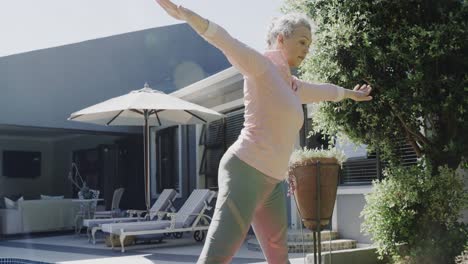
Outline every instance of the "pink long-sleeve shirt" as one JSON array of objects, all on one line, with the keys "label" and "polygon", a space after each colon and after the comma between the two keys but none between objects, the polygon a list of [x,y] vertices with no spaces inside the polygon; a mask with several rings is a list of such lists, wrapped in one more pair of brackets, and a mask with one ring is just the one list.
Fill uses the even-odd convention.
[{"label": "pink long-sleeve shirt", "polygon": [[265,174],[276,179],[283,180],[287,176],[288,162],[300,129],[304,120],[303,115],[302,104],[324,101],[338,101],[344,99],[344,88],[334,85],[305,82],[292,75],[286,58],[280,50],[270,50],[262,54],[253,49],[234,38],[221,27],[210,21],[208,28],[202,35],[207,41],[222,51],[233,66],[237,68],[244,76],[244,91],[245,119],[244,126],[237,140],[228,150],[235,154],[238,158]]}]

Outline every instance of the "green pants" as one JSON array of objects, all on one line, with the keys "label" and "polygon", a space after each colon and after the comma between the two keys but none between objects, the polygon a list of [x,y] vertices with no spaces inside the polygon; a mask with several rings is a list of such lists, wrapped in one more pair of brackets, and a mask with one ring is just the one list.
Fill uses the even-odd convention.
[{"label": "green pants", "polygon": [[288,264],[287,229],[287,215],[285,195],[283,187],[283,182],[268,176],[250,166],[228,151],[221,160],[219,167],[218,179],[219,191],[213,218],[207,233],[206,240],[201,254],[197,263],[207,263],[212,264],[217,263],[229,263],[243,243],[251,224],[265,256],[269,264]]}]

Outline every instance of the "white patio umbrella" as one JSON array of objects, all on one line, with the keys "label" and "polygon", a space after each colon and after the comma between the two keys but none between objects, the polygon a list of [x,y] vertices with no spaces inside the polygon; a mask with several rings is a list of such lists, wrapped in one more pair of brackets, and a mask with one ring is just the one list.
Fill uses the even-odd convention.
[{"label": "white patio umbrella", "polygon": [[194,104],[173,96],[168,95],[160,91],[151,89],[147,83],[143,89],[133,91],[125,95],[116,97],[86,108],[71,114],[68,120],[111,126],[144,126],[143,137],[144,135],[144,158],[145,180],[145,200],[147,211],[150,207],[149,174],[149,130],[150,124],[161,126],[168,126],[182,124],[201,124],[213,121],[222,118],[222,114],[207,108]]}]

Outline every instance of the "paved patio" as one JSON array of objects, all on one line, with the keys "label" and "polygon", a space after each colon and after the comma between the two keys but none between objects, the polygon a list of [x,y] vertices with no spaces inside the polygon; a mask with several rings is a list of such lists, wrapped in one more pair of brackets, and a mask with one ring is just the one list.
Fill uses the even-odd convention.
[{"label": "paved patio", "polygon": [[[202,243],[195,242],[188,234],[184,234],[184,238],[178,239],[169,238],[160,243],[140,243],[134,246],[126,247],[127,251],[124,253],[120,253],[120,247],[113,250],[105,245],[101,235],[95,246],[88,242],[86,235],[60,234],[57,235],[27,238],[14,238],[0,241],[0,258],[16,258],[33,260],[54,263],[72,264],[77,263],[95,263],[99,264],[110,263],[114,264],[119,263],[149,264],[153,263],[164,264],[187,263],[195,263],[202,249]],[[262,253],[248,250],[245,243],[233,259],[232,263],[266,263]],[[304,263],[303,254],[290,254],[291,264],[297,264]]]}]

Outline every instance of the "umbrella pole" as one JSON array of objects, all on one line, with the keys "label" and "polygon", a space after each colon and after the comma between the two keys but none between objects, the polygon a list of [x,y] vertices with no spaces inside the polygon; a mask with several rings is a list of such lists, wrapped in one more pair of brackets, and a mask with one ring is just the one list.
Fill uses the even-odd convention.
[{"label": "umbrella pole", "polygon": [[150,203],[150,177],[149,156],[150,153],[149,148],[149,128],[148,121],[149,115],[148,110],[144,110],[144,117],[145,121],[144,130],[144,157],[145,179],[145,201],[147,213],[148,218],[149,217]]}]

